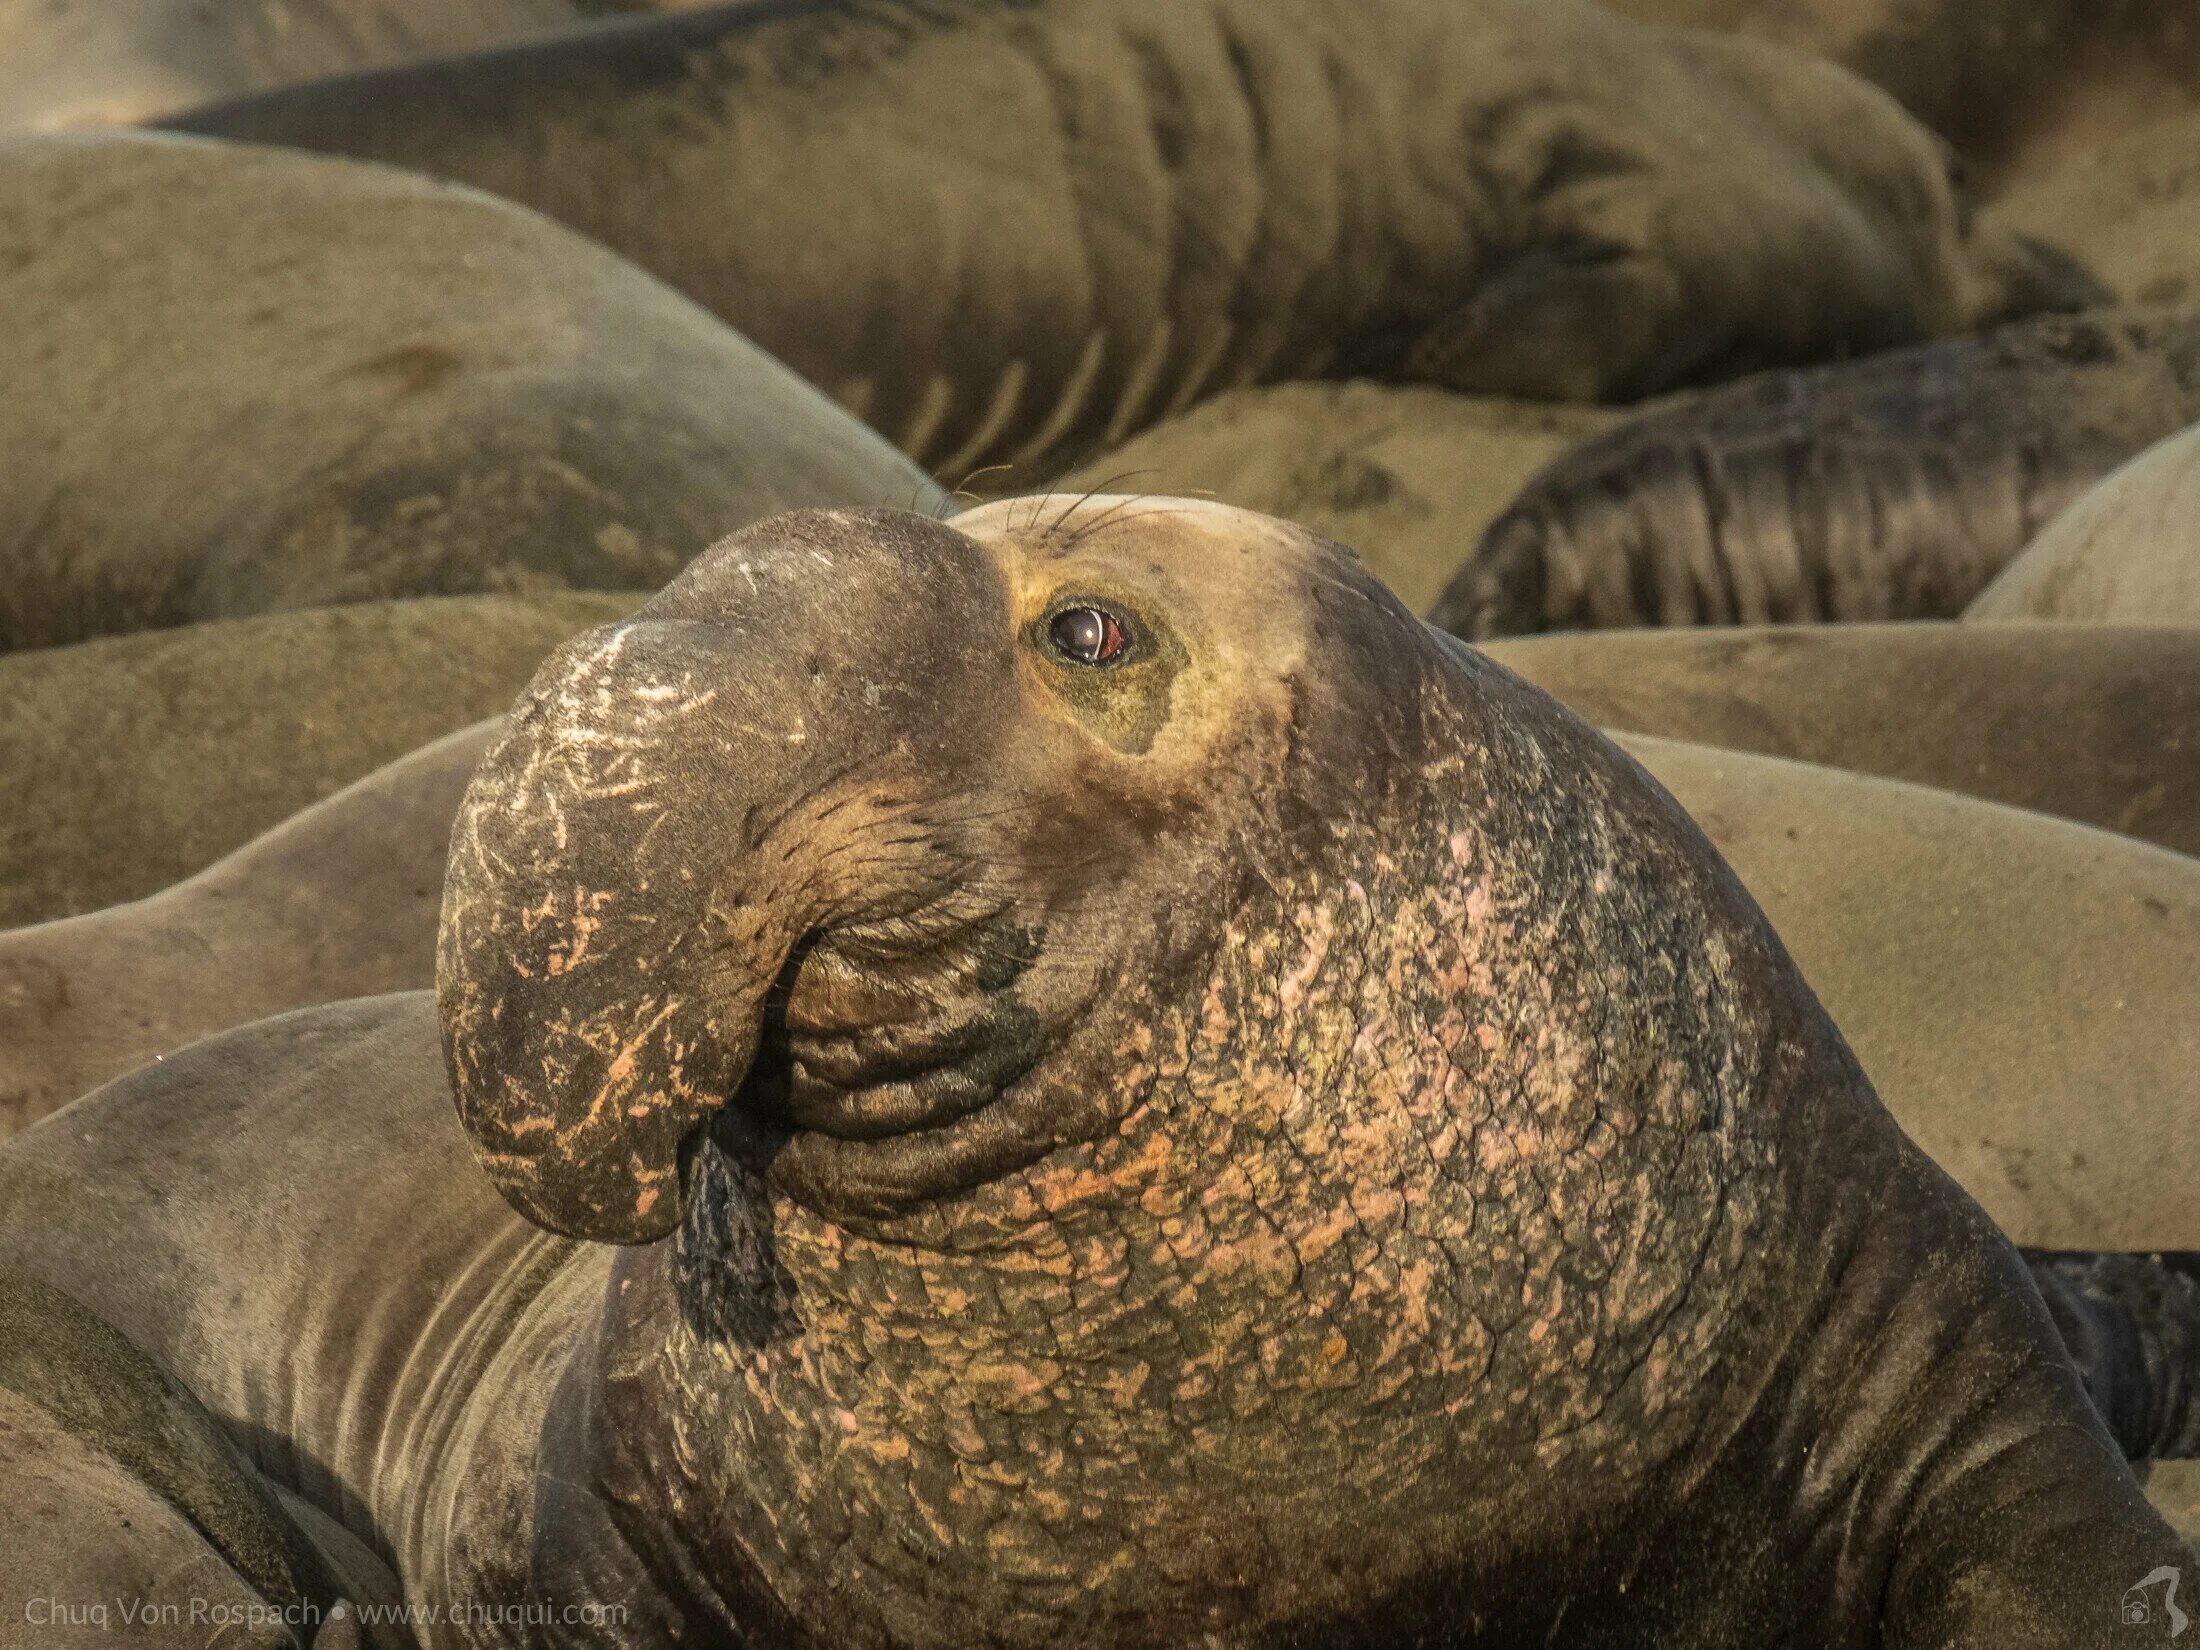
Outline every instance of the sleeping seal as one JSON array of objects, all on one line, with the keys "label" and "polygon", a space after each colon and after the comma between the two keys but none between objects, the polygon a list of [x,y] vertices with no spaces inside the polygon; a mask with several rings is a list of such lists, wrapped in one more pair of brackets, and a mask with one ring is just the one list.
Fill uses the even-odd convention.
[{"label": "sleeping seal", "polygon": [[1362,374],[1535,399],[1628,399],[1753,368],[1889,347],[2098,291],[2068,268],[1967,218],[1939,142],[1882,93],[1834,68],[1743,40],[1641,27],[1577,0],[1178,0],[781,0],[727,6],[246,99],[177,119],[179,129],[371,158],[475,184],[570,223],[664,278],[837,397],[940,476],[1010,462],[1021,488],[1209,393],[1257,381]]},{"label": "sleeping seal", "polygon": [[1758,376],[1647,412],[1557,457],[1486,530],[1430,611],[1431,620],[1465,636],[1488,637],[1549,629],[1954,618],[2058,511],[2146,445],[2200,417],[2200,310],[2167,308],[2052,317],[1856,362]]},{"label": "sleeping seal", "polygon": [[603,249],[511,204],[381,167],[134,132],[0,142],[0,382],[0,452],[0,651],[153,627],[386,596],[657,587],[698,547],[772,511],[808,504],[922,505],[935,498],[923,476],[872,433],[719,322]]},{"label": "sleeping seal", "polygon": [[1629,759],[1549,699],[1418,622],[1331,546],[1218,506],[1102,499],[1005,505],[948,523],[890,512],[803,512],[736,534],[628,620],[572,641],[540,673],[468,791],[447,886],[437,994],[371,999],[262,1022],[111,1086],[0,1149],[0,1247],[120,1331],[252,1443],[259,1470],[374,1543],[420,1605],[470,1606],[434,1644],[731,1642],[776,1647],[1822,1644],[2041,1650],[2126,1644],[2117,1601],[2188,1551],[2144,1503],[2016,1253],[1893,1125],[1756,909],[1684,815]]}]

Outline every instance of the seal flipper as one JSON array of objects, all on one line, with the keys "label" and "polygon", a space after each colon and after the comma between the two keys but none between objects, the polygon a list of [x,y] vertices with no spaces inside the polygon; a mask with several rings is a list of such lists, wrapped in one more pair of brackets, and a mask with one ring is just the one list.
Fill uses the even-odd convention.
[{"label": "seal flipper", "polygon": [[[335,1566],[193,1396],[133,1344],[75,1299],[21,1273],[0,1273],[0,1503],[42,1507],[15,1558],[29,1566],[43,1553],[61,1566],[14,1602],[24,1612],[42,1608],[53,1625],[83,1629],[176,1627],[180,1643],[203,1639],[213,1618],[246,1626],[252,1645],[360,1643],[359,1626],[345,1600],[358,1591],[356,1554]],[[148,1590],[132,1594],[130,1576],[109,1573],[110,1566],[136,1571]]]},{"label": "seal flipper", "polygon": [[2087,1391],[2120,1448],[2132,1462],[2200,1459],[2200,1253],[2115,1254],[2026,1250],[2024,1256]]}]

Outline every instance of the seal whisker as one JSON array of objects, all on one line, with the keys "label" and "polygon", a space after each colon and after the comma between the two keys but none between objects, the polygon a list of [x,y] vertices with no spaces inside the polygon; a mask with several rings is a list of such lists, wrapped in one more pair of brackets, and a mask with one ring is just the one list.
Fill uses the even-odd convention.
[{"label": "seal whisker", "polygon": [[966,473],[960,482],[943,497],[936,509],[935,519],[945,520],[957,512],[953,507],[958,501],[967,500],[973,507],[987,502],[983,496],[971,490],[971,484],[983,476],[1012,472],[1016,466],[1010,461],[981,466]]},{"label": "seal whisker", "polygon": [[1141,494],[1128,497],[1082,526],[1065,544],[1064,550],[1074,548],[1108,524],[1122,525],[1129,522],[1161,519],[1190,512],[1180,510],[1160,509],[1144,511],[1133,517],[1123,513],[1138,505],[1161,495]]},{"label": "seal whisker", "polygon": [[1060,531],[1063,526],[1077,511],[1094,498],[1108,491],[1118,483],[1156,472],[1151,466],[1117,473],[1108,477],[1088,490],[1065,509],[1048,530],[1050,534]]}]

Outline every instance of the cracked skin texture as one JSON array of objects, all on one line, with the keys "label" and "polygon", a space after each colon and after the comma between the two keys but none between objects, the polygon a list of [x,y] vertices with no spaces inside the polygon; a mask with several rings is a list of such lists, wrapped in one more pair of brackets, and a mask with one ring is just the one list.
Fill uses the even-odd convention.
[{"label": "cracked skin texture", "polygon": [[[1099,499],[999,505],[949,523],[882,512],[803,513],[736,535],[625,622],[574,640],[544,667],[468,793],[447,890],[437,1013],[420,994],[315,1009],[226,1035],[108,1088],[0,1150],[0,1239],[147,1349],[252,1440],[262,1469],[371,1540],[416,1596],[622,1604],[623,1636],[563,1623],[534,1642],[735,1642],[760,1646],[2109,1645],[2130,1577],[2186,1557],[2101,1433],[2014,1251],[1894,1127],[1746,895],[1678,809],[1625,755],[1532,688],[1416,622],[1341,553],[1294,528],[1212,505]],[[1050,652],[1051,617],[1088,602],[1120,613],[1133,649],[1104,671]],[[236,1153],[242,1131],[286,1140],[285,1152]]]}]

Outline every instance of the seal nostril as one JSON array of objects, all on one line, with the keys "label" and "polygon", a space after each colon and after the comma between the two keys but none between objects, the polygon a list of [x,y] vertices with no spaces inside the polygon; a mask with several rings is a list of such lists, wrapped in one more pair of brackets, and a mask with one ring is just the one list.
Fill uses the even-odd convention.
[{"label": "seal nostril", "polygon": [[1054,618],[1049,628],[1049,640],[1058,654],[1072,662],[1085,665],[1107,664],[1119,658],[1125,650],[1126,638],[1122,625],[1114,616],[1101,608],[1082,606],[1065,610]]}]

